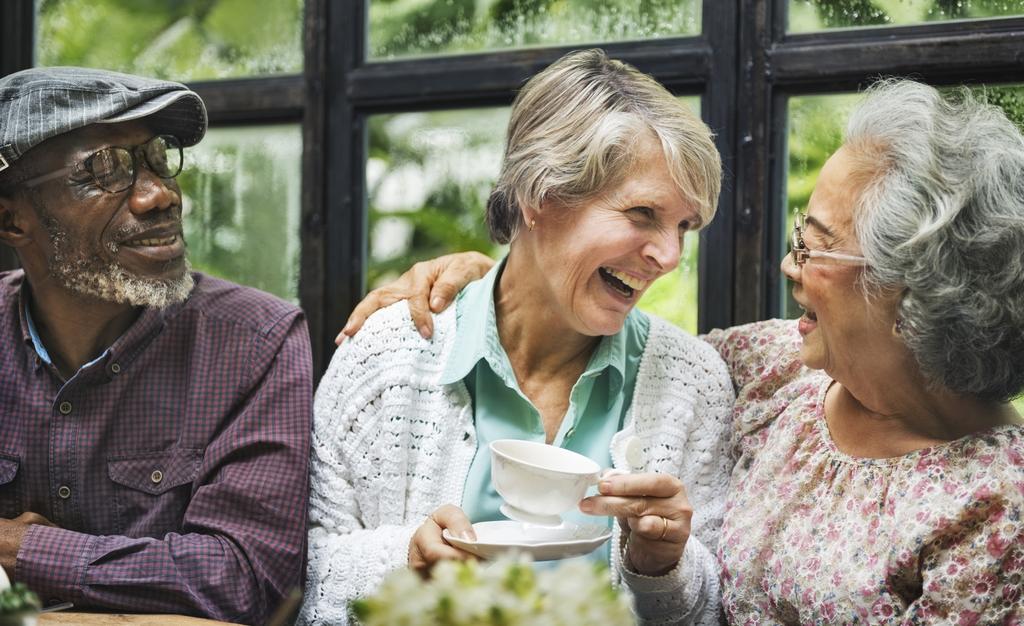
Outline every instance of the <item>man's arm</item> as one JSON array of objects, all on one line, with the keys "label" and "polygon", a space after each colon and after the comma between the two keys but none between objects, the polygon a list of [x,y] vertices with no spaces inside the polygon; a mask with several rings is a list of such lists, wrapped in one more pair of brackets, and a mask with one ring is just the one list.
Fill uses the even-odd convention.
[{"label": "man's arm", "polygon": [[17,556],[26,535],[32,525],[43,525],[53,527],[56,526],[44,517],[34,512],[25,512],[13,519],[0,519],[0,564],[11,579],[13,576]]},{"label": "man's arm", "polygon": [[494,264],[493,260],[478,252],[465,252],[452,254],[416,264],[393,282],[372,291],[355,307],[335,341],[339,345],[348,337],[354,336],[369,316],[378,310],[400,300],[407,300],[413,321],[423,338],[429,338],[433,332],[433,322],[431,314],[443,311],[467,284],[484,276]]},{"label": "man's arm", "polygon": [[73,602],[77,606],[196,615],[251,624],[262,624],[291,589],[302,584],[305,564],[306,516],[312,391],[311,359],[306,324],[299,313],[291,313],[254,338],[246,362],[238,364],[248,372],[238,407],[204,451],[192,497],[185,512],[180,533],[135,538],[113,535],[94,535],[38,525],[30,526],[18,554],[14,577],[39,593],[44,602],[54,599]]}]

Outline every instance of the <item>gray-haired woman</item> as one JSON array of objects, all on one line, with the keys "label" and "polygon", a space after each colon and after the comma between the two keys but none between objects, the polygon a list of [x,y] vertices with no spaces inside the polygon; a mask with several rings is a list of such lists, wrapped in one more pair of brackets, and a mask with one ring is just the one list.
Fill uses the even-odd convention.
[{"label": "gray-haired woman", "polygon": [[[851,117],[844,145],[824,166],[804,216],[799,217],[782,270],[793,283],[793,296],[806,313],[797,321],[767,321],[711,333],[705,338],[726,358],[738,395],[732,423],[736,457],[719,550],[724,609],[732,624],[783,623],[1017,624],[1024,621],[1024,428],[1008,400],[1024,392],[1024,138],[999,109],[977,102],[966,90],[948,98],[926,85],[897,80],[878,83]],[[430,291],[423,281],[408,281],[396,291]],[[393,290],[376,293],[377,298],[395,298]],[[437,274],[440,264],[420,274]]]},{"label": "gray-haired woman", "polygon": [[[602,480],[598,490],[568,520],[614,524],[612,543],[591,556],[611,563],[613,576],[632,591],[640,619],[660,623],[718,623],[718,574],[714,556],[729,470],[728,424],[734,396],[723,361],[708,345],[633,308],[650,283],[677,266],[684,234],[709,222],[716,208],[721,164],[709,129],[664,88],[635,69],[592,50],[567,55],[529,81],[513,103],[501,176],[487,207],[492,238],[510,245],[508,256],[479,281],[464,290],[454,310],[435,317],[432,342],[416,333],[405,304],[382,310],[368,319],[361,333],[338,350],[317,392],[311,473],[310,556],[305,622],[344,623],[348,601],[373,589],[389,569],[408,566],[425,573],[439,559],[468,557],[444,538],[442,532],[473,537],[472,522],[501,519],[500,500],[490,482],[489,441],[511,438],[541,441],[584,454],[601,464],[634,471]],[[625,448],[644,451],[627,465]]]}]

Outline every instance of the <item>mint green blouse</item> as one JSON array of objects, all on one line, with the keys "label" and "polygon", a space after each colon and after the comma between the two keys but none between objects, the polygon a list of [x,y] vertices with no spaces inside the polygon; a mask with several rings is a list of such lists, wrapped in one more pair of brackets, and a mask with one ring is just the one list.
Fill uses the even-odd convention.
[{"label": "mint green blouse", "polygon": [[[474,420],[478,446],[466,480],[462,507],[472,522],[507,519],[498,510],[503,501],[491,484],[489,442],[506,438],[544,442],[545,434],[539,412],[521,391],[507,355],[499,340],[494,301],[495,284],[505,265],[503,261],[494,266],[484,277],[463,289],[456,302],[456,339],[440,382],[446,384],[464,381],[473,400]],[[614,335],[602,338],[581,376],[571,390],[569,406],[552,444],[583,454],[605,467],[611,467],[610,445],[613,435],[623,427],[624,417],[631,403],[637,374],[649,329],[649,318],[635,309],[629,313],[621,330]],[[610,517],[596,517],[574,510],[562,515],[567,522],[583,524],[612,524]],[[608,542],[587,557],[608,563]]]}]

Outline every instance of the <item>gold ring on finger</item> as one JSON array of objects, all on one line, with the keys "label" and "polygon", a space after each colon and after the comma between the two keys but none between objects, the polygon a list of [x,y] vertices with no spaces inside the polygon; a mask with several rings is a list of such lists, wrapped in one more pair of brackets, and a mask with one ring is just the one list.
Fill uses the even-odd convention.
[{"label": "gold ring on finger", "polygon": [[663,528],[658,540],[659,541],[663,541],[668,530],[668,521],[666,517],[661,517],[663,524]]}]

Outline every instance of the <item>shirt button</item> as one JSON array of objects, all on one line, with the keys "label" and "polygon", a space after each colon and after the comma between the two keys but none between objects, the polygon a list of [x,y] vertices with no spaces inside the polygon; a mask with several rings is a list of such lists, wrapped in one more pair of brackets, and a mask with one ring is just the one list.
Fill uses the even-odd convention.
[{"label": "shirt button", "polygon": [[71,495],[71,490],[67,485],[63,485],[58,488],[57,492],[59,497],[63,499],[68,499]]},{"label": "shirt button", "polygon": [[71,402],[67,401],[62,401],[59,406],[59,412],[64,415],[67,415],[71,413],[73,408]]},{"label": "shirt button", "polygon": [[575,432],[575,428],[573,427],[566,432],[565,438],[567,439],[573,436]]},{"label": "shirt button", "polygon": [[118,363],[114,362],[110,367],[111,372],[115,374],[117,374],[121,372],[121,367]]},{"label": "shirt button", "polygon": [[155,484],[159,484],[163,478],[163,473],[159,470],[154,470],[151,474],[151,481]]}]

